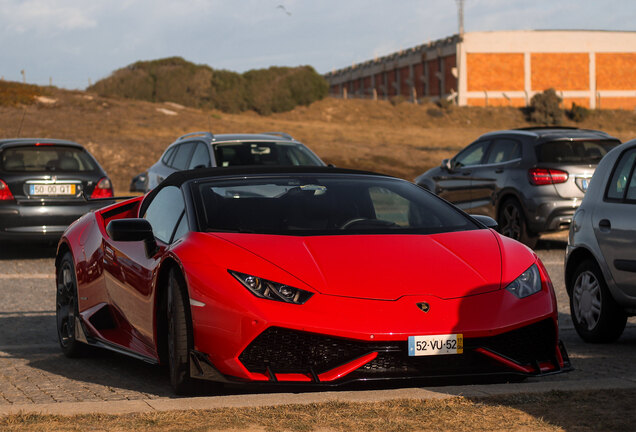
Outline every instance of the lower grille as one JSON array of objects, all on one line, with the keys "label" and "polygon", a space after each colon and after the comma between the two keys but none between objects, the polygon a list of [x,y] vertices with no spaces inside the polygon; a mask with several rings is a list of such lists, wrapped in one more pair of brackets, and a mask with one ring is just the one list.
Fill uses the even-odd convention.
[{"label": "lower grille", "polygon": [[556,337],[556,330],[552,319],[547,319],[537,323],[495,336],[487,338],[480,338],[471,340],[471,345],[479,346],[483,347],[522,364],[530,364],[536,361],[546,361],[551,360],[555,357]]},{"label": "lower grille", "polygon": [[404,352],[394,353],[379,353],[375,359],[355,371],[355,375],[372,376],[421,376],[479,374],[494,372],[501,370],[501,366],[493,360],[480,354],[470,351],[466,351],[460,355],[421,356],[417,357],[408,356],[405,348]]},{"label": "lower grille", "polygon": [[266,373],[269,369],[276,373],[311,373],[320,374],[372,352],[379,353],[376,358],[353,372],[348,378],[406,376],[465,375],[496,372],[502,370],[502,365],[486,356],[473,351],[477,348],[486,348],[521,364],[534,364],[538,361],[549,361],[555,359],[556,334],[553,321],[549,319],[538,323],[493,337],[464,339],[464,353],[460,355],[426,356],[414,357],[408,356],[408,343],[404,341],[378,343],[358,341],[274,327],[269,328],[259,335],[240,355],[239,359],[248,371],[255,373]]},{"label": "lower grille", "polygon": [[[368,353],[376,351],[385,351],[391,349],[391,345],[381,344],[371,344],[363,342],[280,328],[271,327],[259,335],[239,356],[241,363],[251,372],[265,373],[268,367],[277,373],[306,373],[311,370],[319,374],[351,361]],[[394,350],[400,350],[398,346],[392,346]]]}]

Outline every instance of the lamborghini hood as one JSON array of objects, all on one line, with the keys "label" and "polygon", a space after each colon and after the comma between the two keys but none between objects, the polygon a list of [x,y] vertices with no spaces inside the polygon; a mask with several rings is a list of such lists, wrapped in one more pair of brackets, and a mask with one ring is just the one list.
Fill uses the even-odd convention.
[{"label": "lamborghini hood", "polygon": [[[429,235],[373,235],[297,236],[218,233],[214,235],[254,254],[289,273],[322,294],[381,300],[393,300],[410,295],[430,295],[447,299],[479,294],[502,288],[502,262],[501,243],[496,233],[486,229],[477,230]],[[520,273],[532,264],[531,252],[521,249],[520,262],[513,263]],[[249,268],[234,268],[239,271],[250,273]]]}]

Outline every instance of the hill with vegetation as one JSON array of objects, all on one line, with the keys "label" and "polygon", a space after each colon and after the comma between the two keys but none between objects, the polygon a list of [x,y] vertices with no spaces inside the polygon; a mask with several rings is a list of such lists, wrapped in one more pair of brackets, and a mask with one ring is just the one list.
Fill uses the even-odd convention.
[{"label": "hill with vegetation", "polygon": [[250,70],[242,74],[225,70],[216,70],[206,65],[197,65],[178,57],[173,57],[150,61],[140,61],[118,70],[86,89],[105,97],[120,97],[155,102],[173,102],[196,108],[216,109],[223,112],[234,113],[252,110],[260,114],[268,114],[289,111],[300,105],[308,105],[327,96],[329,84],[310,66],[288,67],[271,67],[267,69]]}]

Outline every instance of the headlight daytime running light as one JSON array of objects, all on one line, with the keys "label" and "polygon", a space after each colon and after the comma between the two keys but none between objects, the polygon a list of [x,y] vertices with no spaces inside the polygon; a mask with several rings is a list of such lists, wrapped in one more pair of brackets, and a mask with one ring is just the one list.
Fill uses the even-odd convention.
[{"label": "headlight daytime running light", "polygon": [[506,289],[520,299],[524,298],[541,291],[542,287],[542,283],[540,273],[536,263],[525,271],[516,279],[506,287]]},{"label": "headlight daytime running light", "polygon": [[313,294],[311,292],[279,283],[247,274],[238,272],[231,270],[227,271],[234,277],[253,294],[257,297],[277,301],[296,304],[304,304]]}]

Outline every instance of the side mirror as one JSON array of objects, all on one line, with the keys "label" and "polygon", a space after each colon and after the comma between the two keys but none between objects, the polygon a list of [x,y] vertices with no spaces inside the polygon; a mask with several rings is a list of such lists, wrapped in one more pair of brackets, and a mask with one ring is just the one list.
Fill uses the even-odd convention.
[{"label": "side mirror", "polygon": [[130,192],[141,192],[145,193],[148,189],[148,179],[146,173],[141,173],[134,177],[131,182],[129,189]]},{"label": "side mirror", "polygon": [[472,217],[480,223],[488,228],[497,229],[498,225],[497,221],[492,218],[488,216],[482,215],[472,215]]},{"label": "side mirror", "polygon": [[112,240],[117,241],[124,241],[128,242],[143,241],[145,246],[147,258],[153,256],[157,250],[157,244],[150,224],[146,219],[140,218],[125,218],[110,221],[106,228],[107,233]]},{"label": "side mirror", "polygon": [[447,171],[452,172],[452,164],[451,159],[443,159],[441,166],[447,170]]}]

